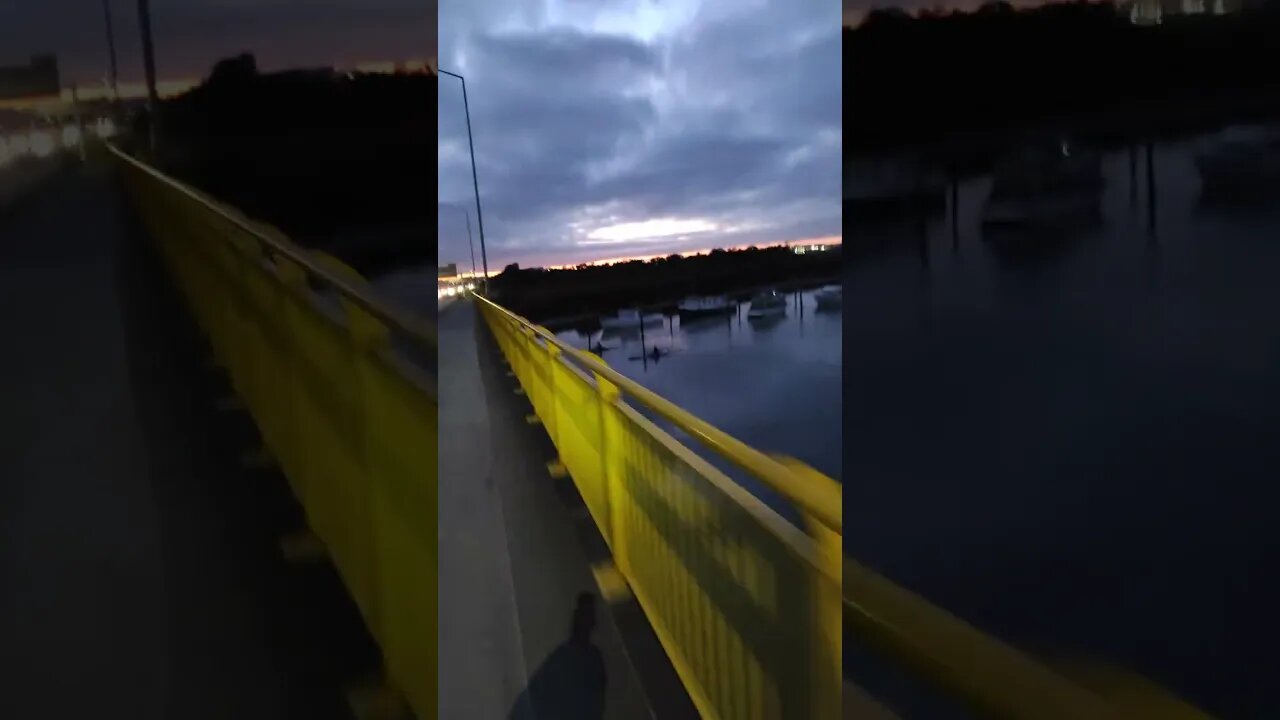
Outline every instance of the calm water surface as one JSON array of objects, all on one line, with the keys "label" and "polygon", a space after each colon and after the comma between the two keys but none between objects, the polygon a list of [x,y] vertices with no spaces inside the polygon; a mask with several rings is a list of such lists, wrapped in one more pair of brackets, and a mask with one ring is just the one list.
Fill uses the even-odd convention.
[{"label": "calm water surface", "polygon": [[982,239],[979,218],[990,178],[961,183],[956,227],[948,216],[928,226],[926,245],[900,230],[897,250],[850,263],[845,283],[846,359],[846,544],[851,554],[975,624],[1046,657],[1081,655],[1103,658],[1146,675],[1217,715],[1232,718],[1280,717],[1280,698],[1272,684],[1280,590],[1280,490],[1280,211],[1263,207],[1216,210],[1201,206],[1193,156],[1199,140],[1156,146],[1156,233],[1149,233],[1141,153],[1136,204],[1131,201],[1128,152],[1106,157],[1105,224],[1046,256],[1011,260],[995,252]]}]

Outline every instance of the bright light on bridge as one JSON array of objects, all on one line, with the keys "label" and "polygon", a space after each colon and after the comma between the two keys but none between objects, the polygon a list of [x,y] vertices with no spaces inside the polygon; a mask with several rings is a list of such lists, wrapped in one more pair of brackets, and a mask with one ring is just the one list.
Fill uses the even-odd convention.
[{"label": "bright light on bridge", "polygon": [[65,148],[72,148],[78,146],[81,141],[81,131],[77,126],[69,125],[63,128],[62,133],[62,143]]}]

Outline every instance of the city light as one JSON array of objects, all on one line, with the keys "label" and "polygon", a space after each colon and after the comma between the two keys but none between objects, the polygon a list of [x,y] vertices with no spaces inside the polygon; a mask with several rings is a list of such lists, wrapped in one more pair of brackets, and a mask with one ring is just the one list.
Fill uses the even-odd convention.
[{"label": "city light", "polygon": [[796,245],[792,247],[794,254],[805,254],[809,252],[820,252],[829,249],[830,245],[816,244],[812,244],[808,245]]}]

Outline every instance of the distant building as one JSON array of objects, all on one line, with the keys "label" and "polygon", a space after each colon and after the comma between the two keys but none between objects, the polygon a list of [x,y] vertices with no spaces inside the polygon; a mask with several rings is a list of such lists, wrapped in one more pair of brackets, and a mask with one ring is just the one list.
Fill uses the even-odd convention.
[{"label": "distant building", "polygon": [[1172,17],[1210,14],[1221,15],[1238,11],[1245,6],[1246,0],[1130,0],[1121,7],[1126,7],[1130,21],[1139,25],[1157,25]]},{"label": "distant building", "polygon": [[38,55],[32,57],[29,65],[15,66],[0,66],[0,100],[17,100],[59,96],[61,89],[57,58],[53,55]]}]

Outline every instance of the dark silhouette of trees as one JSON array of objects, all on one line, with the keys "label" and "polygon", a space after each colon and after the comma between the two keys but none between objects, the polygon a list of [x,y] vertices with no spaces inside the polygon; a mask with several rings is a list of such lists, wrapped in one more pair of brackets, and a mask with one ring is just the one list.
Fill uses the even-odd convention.
[{"label": "dark silhouette of trees", "polygon": [[204,84],[163,104],[164,164],[171,172],[254,216],[275,224],[303,244],[331,251],[368,275],[402,265],[426,263],[435,256],[434,211],[426,199],[435,183],[436,79],[432,74],[348,75],[325,69],[260,73],[252,55],[244,54],[217,62]]},{"label": "dark silhouette of trees", "polygon": [[917,19],[897,10],[873,10],[858,27],[844,30],[844,148],[853,155],[878,149],[935,144],[968,145],[981,138],[1048,126],[1106,139],[1160,131],[1179,132],[1219,123],[1280,115],[1280,15],[1271,7],[1218,16],[1168,17],[1160,27],[1138,27],[1111,3],[1070,2],[1019,11],[1001,1],[987,4],[974,12],[927,13]]},{"label": "dark silhouette of trees", "polygon": [[221,86],[241,84],[248,84],[257,78],[258,72],[255,57],[251,54],[245,53],[235,57],[220,60],[214,66],[206,83],[211,86]]},{"label": "dark silhouette of trees", "polygon": [[678,255],[609,265],[580,266],[572,270],[522,269],[515,263],[490,280],[491,294],[515,311],[535,320],[607,313],[623,307],[673,305],[687,295],[715,295],[745,291],[761,285],[778,284],[788,285],[827,281],[838,276],[841,268],[842,249],[836,246],[824,252],[797,254],[785,247],[727,251],[718,249],[706,254],[687,257]]}]

